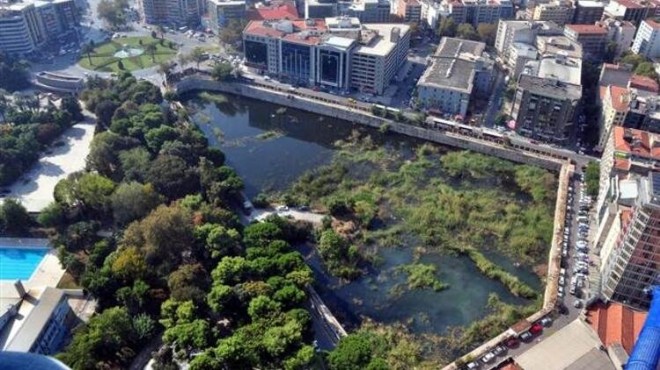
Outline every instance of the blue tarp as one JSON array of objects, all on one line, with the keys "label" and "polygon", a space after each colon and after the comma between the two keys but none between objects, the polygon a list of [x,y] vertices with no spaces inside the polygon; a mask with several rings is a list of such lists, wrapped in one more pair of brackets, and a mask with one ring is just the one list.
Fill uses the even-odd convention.
[{"label": "blue tarp", "polygon": [[653,287],[653,297],[648,315],[645,322],[639,337],[634,347],[625,369],[628,370],[656,370],[658,366],[658,362],[660,358],[660,286]]}]

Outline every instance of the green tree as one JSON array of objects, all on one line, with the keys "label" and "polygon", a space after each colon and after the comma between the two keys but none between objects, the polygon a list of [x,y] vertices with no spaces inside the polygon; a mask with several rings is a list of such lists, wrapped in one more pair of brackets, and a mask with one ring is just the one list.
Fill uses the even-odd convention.
[{"label": "green tree", "polygon": [[195,47],[191,52],[189,56],[190,60],[196,63],[197,70],[198,69],[201,62],[205,60],[206,56],[206,53],[203,48],[199,47]]},{"label": "green tree", "polygon": [[103,363],[114,363],[120,367],[127,366],[133,356],[119,357],[118,354],[135,343],[135,331],[133,327],[131,318],[125,308],[114,307],[107,309],[91,318],[87,325],[74,335],[72,342],[57,357],[73,369],[89,369],[101,367]]},{"label": "green tree", "polygon": [[457,30],[456,37],[467,40],[473,40],[477,41],[481,39],[479,35],[472,25],[468,23],[463,23],[458,25]]},{"label": "green tree", "polygon": [[485,42],[488,46],[493,46],[494,44],[497,32],[497,25],[488,23],[479,23],[477,28],[477,32],[482,42]]},{"label": "green tree", "polygon": [[440,20],[437,32],[438,36],[443,37],[452,37],[456,36],[457,26],[453,19],[448,17],[445,17]]},{"label": "green tree", "polygon": [[653,62],[643,62],[639,64],[638,64],[634,71],[635,74],[647,77],[649,77],[656,80],[656,82],[659,78],[654,66]]},{"label": "green tree", "polygon": [[199,190],[199,180],[195,168],[190,168],[184,160],[177,156],[165,155],[159,155],[152,163],[147,173],[146,180],[154,185],[158,192],[170,199],[176,199]]},{"label": "green tree", "polygon": [[221,42],[226,44],[233,45],[237,43],[242,40],[242,32],[247,24],[246,20],[233,19],[229,21],[228,25],[222,28],[218,34],[218,36]]},{"label": "green tree", "polygon": [[212,74],[213,78],[219,81],[224,81],[228,79],[231,75],[233,70],[233,68],[230,63],[224,62],[220,62],[222,63],[218,63],[213,67]]},{"label": "green tree", "polygon": [[156,324],[155,320],[145,313],[141,313],[134,317],[132,322],[135,333],[138,340],[148,340],[152,337],[153,333],[156,328]]},{"label": "green tree", "polygon": [[600,168],[599,163],[595,161],[588,162],[585,172],[585,180],[587,187],[587,192],[590,196],[595,197],[598,195],[599,187],[600,172]]},{"label": "green tree", "polygon": [[144,185],[136,182],[124,183],[120,184],[111,196],[111,201],[114,219],[120,225],[127,224],[137,219],[141,219],[163,202],[163,197],[155,191],[151,184]]},{"label": "green tree", "polygon": [[26,234],[32,222],[32,221],[25,207],[17,199],[11,198],[5,198],[4,201],[0,207],[0,230],[5,233],[12,235],[21,235]]},{"label": "green tree", "polygon": [[60,227],[65,223],[66,219],[65,212],[63,208],[59,203],[55,202],[51,202],[47,207],[43,209],[37,217],[37,222],[41,225],[45,227]]},{"label": "green tree", "polygon": [[328,360],[331,370],[361,370],[368,366],[372,359],[373,345],[371,335],[364,332],[359,332],[347,336],[341,339],[337,347],[328,355]]},{"label": "green tree", "polygon": [[205,291],[210,287],[210,282],[209,275],[201,264],[185,264],[180,266],[177,270],[173,271],[168,278],[168,286],[170,290],[172,298],[179,301],[192,301],[198,303],[204,302],[206,295]]},{"label": "green tree", "polygon": [[97,12],[98,16],[106,22],[113,29],[117,29],[125,25],[127,21],[127,19],[123,5],[121,2],[114,0],[101,0],[98,4],[97,8]]},{"label": "green tree", "polygon": [[146,45],[144,49],[151,57],[152,61],[152,63],[155,63],[155,54],[157,50],[157,46],[153,43],[150,43]]},{"label": "green tree", "polygon": [[[119,160],[121,164],[121,168],[124,174],[124,181],[132,181],[145,182],[151,163],[151,155],[147,150],[142,147],[138,147],[133,149],[120,152],[119,155]],[[98,136],[103,134],[99,134]]]},{"label": "green tree", "polygon": [[67,95],[62,98],[60,105],[60,109],[69,113],[74,121],[80,121],[84,119],[84,117],[82,113],[82,109],[78,100],[74,96],[70,95]]}]

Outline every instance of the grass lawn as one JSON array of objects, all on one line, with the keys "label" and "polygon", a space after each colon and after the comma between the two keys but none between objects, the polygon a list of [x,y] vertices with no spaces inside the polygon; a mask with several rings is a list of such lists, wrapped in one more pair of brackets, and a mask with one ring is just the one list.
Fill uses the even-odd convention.
[{"label": "grass lawn", "polygon": [[[149,36],[144,37],[137,37],[119,38],[97,46],[91,54],[89,59],[86,54],[81,55],[79,63],[82,67],[87,69],[104,72],[119,72],[120,70],[117,62],[121,60],[113,55],[117,52],[122,49],[124,45],[130,48],[134,48],[145,49],[147,45],[152,44],[156,46],[156,50],[153,57],[150,53],[146,52],[138,56],[121,59],[125,71],[132,71],[151,67],[165,61],[172,59],[177,53],[175,45],[173,50],[169,47],[170,41],[165,39],[162,46],[159,39],[155,39]],[[139,44],[141,39],[142,45]]]}]

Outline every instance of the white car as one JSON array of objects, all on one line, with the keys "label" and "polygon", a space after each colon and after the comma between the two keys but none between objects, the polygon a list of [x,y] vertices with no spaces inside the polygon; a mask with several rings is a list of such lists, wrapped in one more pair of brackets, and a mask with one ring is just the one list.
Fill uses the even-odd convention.
[{"label": "white car", "polygon": [[482,359],[482,362],[485,364],[491,361],[495,358],[495,355],[490,352],[487,352]]}]

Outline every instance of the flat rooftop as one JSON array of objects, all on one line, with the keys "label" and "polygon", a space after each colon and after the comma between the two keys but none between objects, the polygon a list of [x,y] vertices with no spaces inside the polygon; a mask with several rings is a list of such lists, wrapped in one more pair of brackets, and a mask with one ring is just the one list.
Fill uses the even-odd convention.
[{"label": "flat rooftop", "polygon": [[616,370],[605,351],[599,349],[602,344],[594,331],[585,323],[577,319],[566,326],[535,345],[530,349],[515,358],[515,362],[523,369],[528,370]]},{"label": "flat rooftop", "polygon": [[25,352],[29,352],[39,335],[50,319],[53,312],[64,296],[64,291],[55,288],[47,287],[39,297],[36,305],[25,319],[25,321],[16,334],[9,342],[5,349],[6,351]]},{"label": "flat rooftop", "polygon": [[563,98],[573,100],[579,100],[581,97],[581,86],[572,85],[559,80],[551,79],[523,74],[521,74],[518,87],[531,92],[537,94],[554,98]]},{"label": "flat rooftop", "polygon": [[550,57],[541,58],[538,72],[538,76],[544,78],[553,78],[571,84],[581,86],[581,60],[562,56],[550,56]]},{"label": "flat rooftop", "polygon": [[405,24],[366,24],[362,26],[364,30],[376,32],[377,36],[371,39],[369,43],[365,45],[360,45],[356,50],[357,53],[379,56],[386,56],[397,46],[397,42],[391,42],[391,34],[398,31],[399,35],[399,39],[406,35],[410,30],[410,26]]},{"label": "flat rooftop", "polygon": [[432,64],[423,74],[418,83],[420,85],[427,85],[450,89],[466,93],[471,94],[477,61],[483,60],[481,55],[485,49],[485,43],[444,37],[442,40],[434,56]]}]

